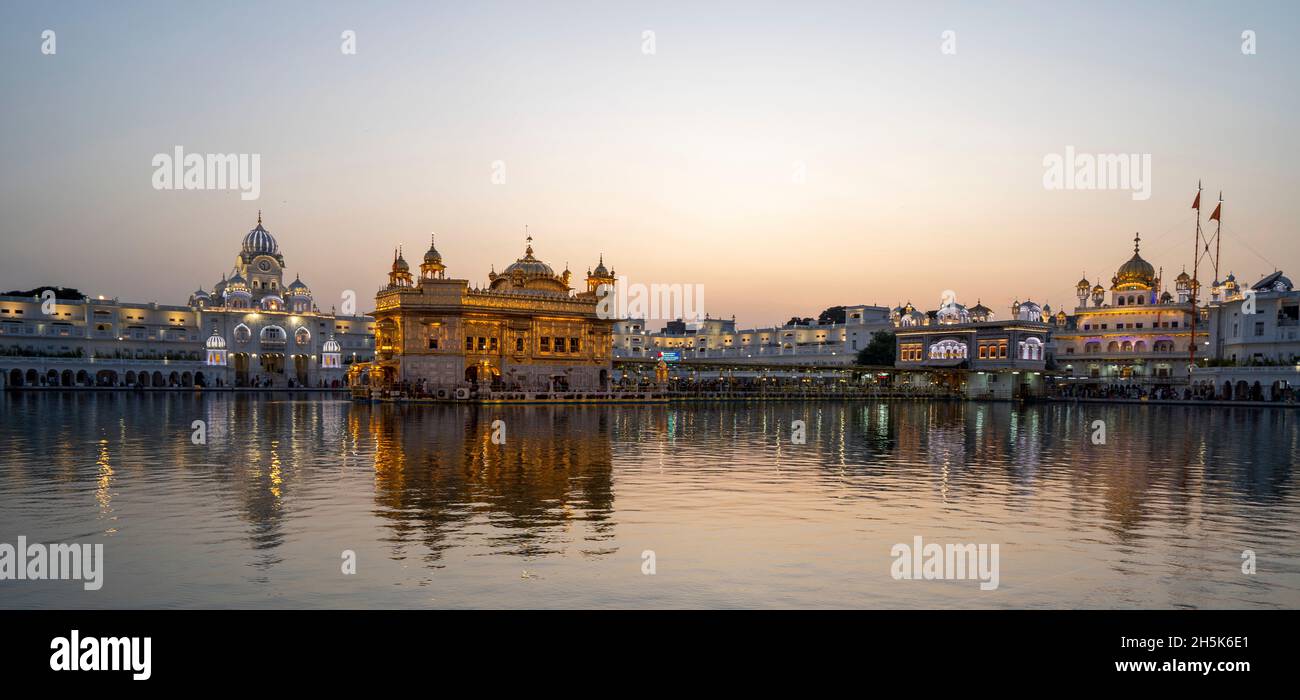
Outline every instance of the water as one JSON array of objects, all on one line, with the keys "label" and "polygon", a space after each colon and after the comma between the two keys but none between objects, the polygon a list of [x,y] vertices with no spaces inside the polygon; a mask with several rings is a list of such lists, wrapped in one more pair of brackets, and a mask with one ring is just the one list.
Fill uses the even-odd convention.
[{"label": "water", "polygon": [[[1294,466],[1300,450],[1300,412],[1280,409],[932,402],[544,407],[370,406],[313,397],[259,398],[229,394],[10,393],[0,397],[0,542],[103,542],[107,563],[103,590],[87,593],[77,581],[0,581],[0,607],[352,607],[771,607],[1292,608],[1300,606],[1300,509]],[[976,581],[906,581],[892,578],[890,548],[920,535],[926,542],[999,544],[1000,586],[983,592]],[[191,444],[192,421],[207,421],[208,445]],[[1106,420],[1107,445],[1093,445],[1091,421]],[[792,420],[806,421],[807,444],[791,443]],[[341,573],[343,550],[356,552],[357,574]],[[1257,574],[1242,573],[1242,551],[1255,551]],[[491,441],[496,419],[504,420],[506,444]],[[654,552],[655,575],[642,573],[644,551]]]}]

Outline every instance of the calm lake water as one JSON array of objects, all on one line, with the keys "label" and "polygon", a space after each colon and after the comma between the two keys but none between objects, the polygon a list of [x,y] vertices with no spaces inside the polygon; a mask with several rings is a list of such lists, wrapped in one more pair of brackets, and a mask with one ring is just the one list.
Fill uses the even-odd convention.
[{"label": "calm lake water", "polygon": [[[1300,506],[1294,466],[1300,453],[1300,412],[1279,409],[932,402],[549,407],[370,406],[318,397],[14,392],[0,396],[0,542],[103,542],[107,562],[103,590],[87,593],[77,581],[0,581],[0,607],[382,607],[1046,607],[1300,608]],[[977,581],[894,580],[890,548],[920,535],[925,542],[999,544],[999,588],[981,592]],[[208,424],[208,445],[190,442],[195,419]],[[1106,421],[1106,445],[1092,444],[1092,420]],[[357,574],[341,573],[343,550],[356,552]],[[792,443],[791,422],[805,421],[806,444]],[[1242,573],[1243,549],[1255,552],[1256,574]],[[505,445],[492,443],[493,420],[505,421]],[[642,573],[645,551],[654,552],[655,575]]]}]

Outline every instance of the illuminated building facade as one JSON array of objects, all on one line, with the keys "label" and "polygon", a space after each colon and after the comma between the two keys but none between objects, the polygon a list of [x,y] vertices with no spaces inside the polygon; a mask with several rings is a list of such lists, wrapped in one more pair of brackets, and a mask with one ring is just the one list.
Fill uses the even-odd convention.
[{"label": "illuminated building facade", "polygon": [[377,293],[373,312],[377,349],[375,362],[353,367],[351,378],[353,385],[390,386],[395,384],[439,398],[466,398],[471,392],[498,391],[544,392],[573,390],[602,391],[610,386],[612,321],[597,317],[597,290],[602,284],[614,285],[614,275],[601,263],[587,274],[585,291],[573,293],[569,269],[557,274],[552,267],[535,257],[530,236],[524,255],[499,272],[489,272],[487,287],[474,287],[465,279],[448,278],[442,258],[432,242],[415,278],[401,252],[396,250],[387,285]]},{"label": "illuminated building facade", "polygon": [[260,213],[256,226],[245,235],[233,269],[210,290],[197,289],[183,306],[92,298],[74,290],[41,288],[34,294],[0,296],[0,382],[9,387],[250,387],[255,385],[273,388],[343,386],[347,362],[371,359],[373,348],[370,318],[320,312],[301,278],[284,285],[285,260],[274,237],[262,224]]},{"label": "illuminated building facade", "polygon": [[[1111,279],[1109,304],[1106,297],[1107,289],[1084,278],[1076,284],[1076,293],[1079,303],[1071,317],[1058,316],[1059,329],[1053,333],[1055,357],[1061,373],[1077,381],[1106,384],[1120,382],[1147,384],[1178,384],[1187,382],[1190,345],[1196,343],[1198,360],[1209,356],[1208,337],[1204,330],[1209,310],[1200,308],[1200,329],[1194,342],[1192,335],[1193,296],[1199,286],[1184,270],[1175,280],[1176,295],[1161,290],[1162,282],[1155,268],[1140,256],[1140,236],[1136,236],[1133,256],[1122,265]],[[1229,294],[1236,295],[1234,282]]]},{"label": "illuminated building facade", "polygon": [[1191,380],[1199,389],[1210,389],[1218,399],[1235,399],[1272,400],[1293,395],[1300,384],[1300,291],[1294,290],[1292,283],[1281,271],[1275,271],[1245,290],[1236,288],[1234,276],[1230,275],[1224,284],[1218,285],[1209,309],[1209,321],[1206,327],[1209,337],[1209,348],[1218,362],[1208,367],[1194,367]]},{"label": "illuminated building facade", "polygon": [[919,312],[910,303],[896,309],[896,369],[912,371],[900,374],[900,381],[919,387],[934,383],[963,392],[967,397],[1003,399],[1041,394],[1044,388],[1043,372],[1046,368],[1050,326],[1044,316],[1046,309],[1031,301],[1013,303],[1009,320],[995,320],[993,312],[980,304],[969,309],[947,298],[938,310]]},{"label": "illuminated building facade", "polygon": [[372,321],[366,317],[323,313],[316,305],[311,291],[298,275],[286,285],[285,259],[274,236],[264,227],[260,212],[255,226],[244,237],[229,276],[223,275],[210,292],[200,288],[189,299],[195,322],[202,332],[208,374],[222,378],[222,383],[239,387],[296,387],[345,386],[345,363],[369,360],[373,355]]},{"label": "illuminated building facade", "polygon": [[786,364],[833,366],[854,364],[858,351],[866,348],[875,332],[891,329],[887,307],[864,305],[844,306],[844,322],[824,323],[789,323],[777,326],[738,330],[734,319],[707,318],[692,326],[680,321],[670,322],[658,332],[648,331],[642,319],[624,319],[615,324],[614,351],[616,359],[654,359],[666,351],[679,353],[681,360],[726,360],[741,364],[781,365]]}]

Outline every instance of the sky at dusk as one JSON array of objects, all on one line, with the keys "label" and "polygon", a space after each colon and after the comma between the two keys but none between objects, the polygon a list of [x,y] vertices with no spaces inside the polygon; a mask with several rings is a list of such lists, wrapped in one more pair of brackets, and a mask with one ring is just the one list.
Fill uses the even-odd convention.
[{"label": "sky at dusk", "polygon": [[[539,258],[581,276],[599,257],[633,282],[704,284],[706,311],[753,327],[816,314],[828,305],[907,302],[933,309],[946,288],[971,305],[978,299],[1004,317],[1013,298],[1072,306],[1079,275],[1107,284],[1142,232],[1142,255],[1171,279],[1191,261],[1196,181],[1204,179],[1206,203],[1224,196],[1223,267],[1249,283],[1276,268],[1300,275],[1297,124],[1300,6],[1293,2],[1045,3],[482,2],[66,3],[5,2],[0,8],[0,243],[0,290],[56,284],[127,300],[178,304],[228,271],[259,209],[287,259],[326,310],[352,288],[368,311],[399,243],[414,267],[434,231],[449,274],[478,284],[522,254],[527,225]],[[244,202],[236,191],[157,191],[151,159],[180,145],[188,152],[261,154],[260,199]],[[1048,190],[1043,159],[1069,146],[1084,154],[1150,154],[1150,198],[1136,201],[1129,190]],[[347,30],[356,32],[356,55],[339,50]],[[56,32],[56,53],[41,53],[46,29]],[[1246,30],[1256,32],[1256,54],[1241,51]],[[955,53],[943,52],[944,31],[955,32]]]}]

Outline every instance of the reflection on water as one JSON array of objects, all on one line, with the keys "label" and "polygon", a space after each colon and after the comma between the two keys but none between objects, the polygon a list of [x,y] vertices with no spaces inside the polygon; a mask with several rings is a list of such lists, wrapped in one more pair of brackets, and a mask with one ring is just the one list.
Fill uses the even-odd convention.
[{"label": "reflection on water", "polygon": [[[1005,607],[1294,607],[1300,604],[1300,509],[1293,468],[1300,450],[1300,414],[1279,409],[897,402],[548,407],[370,406],[315,398],[71,393],[8,393],[0,401],[5,458],[0,465],[0,540],[104,542],[107,565],[105,587],[96,593],[66,582],[0,582],[0,607],[466,607],[718,606]],[[987,593],[964,581],[895,581],[889,576],[890,547],[919,535],[928,541],[1001,544],[1001,587]],[[1107,421],[1107,445],[1092,445],[1092,420]],[[206,421],[208,445],[191,444],[194,420]],[[343,551],[356,552],[357,574],[340,573]],[[1241,555],[1256,552],[1257,574],[1242,574]],[[655,552],[656,575],[642,574],[642,553]],[[806,423],[806,443],[791,429],[795,419]],[[497,420],[503,421],[505,444],[492,441]]]}]

